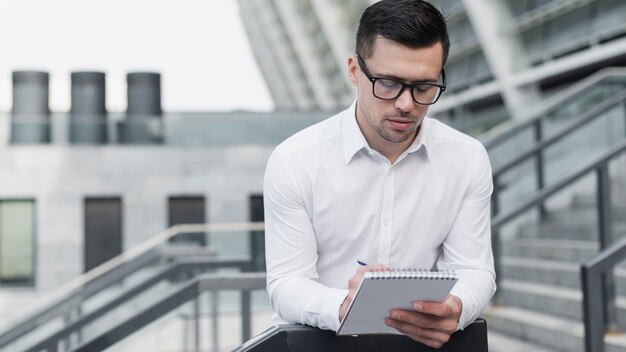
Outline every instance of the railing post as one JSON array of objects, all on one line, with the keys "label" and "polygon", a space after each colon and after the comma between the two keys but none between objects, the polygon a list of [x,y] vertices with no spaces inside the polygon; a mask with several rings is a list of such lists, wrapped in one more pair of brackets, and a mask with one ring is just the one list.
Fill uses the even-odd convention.
[{"label": "railing post", "polygon": [[590,268],[583,264],[581,267],[581,280],[583,292],[583,312],[585,336],[585,352],[604,352],[605,313],[602,303],[603,294],[601,281],[599,276],[595,273]]},{"label": "railing post", "polygon": [[241,312],[242,334],[242,343],[244,343],[251,338],[251,291],[247,290],[241,290]]},{"label": "railing post", "polygon": [[[82,329],[75,329],[77,330],[70,334],[70,348],[74,349],[77,345],[78,347],[82,341]],[[72,320],[80,320],[82,316],[82,307],[81,302],[78,302],[76,306],[71,311],[75,314],[75,318]],[[75,340],[71,337],[74,336]]]},{"label": "railing post", "polygon": [[194,351],[196,352],[200,352],[200,295],[196,296],[193,301],[194,317]]},{"label": "railing post", "polygon": [[212,327],[212,331],[213,351],[215,352],[219,351],[219,329],[218,325],[219,317],[219,304],[218,299],[219,299],[218,295],[219,291],[214,289],[210,291],[211,309]]},{"label": "railing post", "polygon": [[[600,247],[601,251],[609,247],[613,241],[612,230],[612,216],[610,190],[610,179],[608,165],[608,161],[597,168],[597,188],[598,226],[598,232]],[[613,330],[616,326],[615,293],[615,285],[613,275],[611,271],[606,271],[601,276],[602,301],[605,305],[601,308],[604,310],[604,321],[606,328]]]},{"label": "railing post", "polygon": [[[543,149],[539,149],[535,154],[535,167],[536,175],[537,189],[540,190],[544,188],[544,170],[543,153]],[[537,144],[542,142],[542,132],[541,123],[539,119],[534,122],[534,127],[535,141]],[[545,219],[546,212],[545,207],[543,202],[538,204],[539,216],[539,221]]]},{"label": "railing post", "polygon": [[[71,304],[67,309],[67,310],[63,316],[64,327],[71,325],[74,321],[80,318],[78,313],[75,314],[75,307]],[[61,351],[70,351],[73,346],[73,338],[74,332],[71,331],[59,341],[62,345]]]},{"label": "railing post", "polygon": [[612,219],[610,187],[610,177],[608,167],[608,162],[605,162],[597,168],[597,196],[598,218],[598,232],[601,251],[606,248],[611,244],[613,239],[612,232]]}]

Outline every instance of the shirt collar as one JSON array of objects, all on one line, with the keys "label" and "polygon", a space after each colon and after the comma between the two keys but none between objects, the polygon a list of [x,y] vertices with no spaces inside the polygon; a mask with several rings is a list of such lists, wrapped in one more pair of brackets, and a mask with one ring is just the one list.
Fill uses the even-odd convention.
[{"label": "shirt collar", "polygon": [[420,126],[420,130],[412,144],[409,147],[406,152],[407,154],[416,152],[421,149],[423,154],[426,161],[430,162],[430,158],[429,149],[431,136],[430,135],[431,128],[430,127],[430,120],[428,117],[424,117]]},{"label": "shirt collar", "polygon": [[[358,125],[356,119],[356,107],[357,101],[355,100],[349,108],[344,111],[342,119],[342,128],[344,152],[345,161],[347,165],[358,151],[364,148],[368,149],[369,146]],[[405,154],[413,153],[423,148],[426,161],[430,161],[430,157],[428,151],[429,139],[429,122],[427,117],[425,117],[422,122],[419,133],[413,142],[405,152]]]},{"label": "shirt collar", "polygon": [[342,126],[343,142],[345,162],[348,164],[357,152],[364,148],[370,148],[356,121],[356,105],[357,101],[355,100],[349,108],[345,110],[342,119]]}]

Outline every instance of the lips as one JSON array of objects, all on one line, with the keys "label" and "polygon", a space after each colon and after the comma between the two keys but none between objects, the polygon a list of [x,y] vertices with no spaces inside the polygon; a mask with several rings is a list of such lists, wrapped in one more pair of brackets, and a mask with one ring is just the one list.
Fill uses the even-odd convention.
[{"label": "lips", "polygon": [[391,119],[387,120],[391,127],[397,130],[406,130],[410,128],[414,123],[414,121],[396,120],[389,120]]}]

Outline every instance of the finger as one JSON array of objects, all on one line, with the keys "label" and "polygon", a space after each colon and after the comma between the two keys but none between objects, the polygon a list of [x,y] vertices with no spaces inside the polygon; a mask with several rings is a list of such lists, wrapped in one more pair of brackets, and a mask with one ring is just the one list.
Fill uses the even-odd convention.
[{"label": "finger", "polygon": [[450,318],[448,317],[456,318],[460,317],[461,308],[461,304],[459,299],[452,295],[448,295],[447,299],[443,302],[421,301],[415,301],[412,306],[414,310],[418,312],[432,315],[444,318]]},{"label": "finger", "polygon": [[396,329],[401,333],[408,336],[413,339],[432,347],[439,348],[450,339],[450,334],[440,331],[416,326],[406,322],[396,320],[389,317],[385,319],[385,323],[389,326]]},{"label": "finger", "polygon": [[457,319],[453,318],[443,318],[428,314],[427,314],[405,310],[395,309],[390,312],[390,317],[399,322],[406,323],[419,328],[442,332],[447,335],[449,335],[457,330]]},{"label": "finger", "polygon": [[348,280],[348,286],[350,299],[351,301],[354,294],[361,282],[366,272],[371,271],[390,271],[390,269],[383,264],[377,263],[378,264],[373,264],[359,267],[354,275]]},{"label": "finger", "polygon": [[373,264],[359,267],[356,271],[355,275],[352,276],[348,281],[348,288],[351,292],[356,291],[362,280],[365,272],[372,271],[389,271],[389,268],[382,264],[376,263],[378,264]]},{"label": "finger", "polygon": [[415,326],[426,328],[430,328],[434,326],[439,322],[440,318],[435,316],[430,315],[412,311],[400,309],[394,309],[390,311],[389,317],[399,321],[405,322]]}]

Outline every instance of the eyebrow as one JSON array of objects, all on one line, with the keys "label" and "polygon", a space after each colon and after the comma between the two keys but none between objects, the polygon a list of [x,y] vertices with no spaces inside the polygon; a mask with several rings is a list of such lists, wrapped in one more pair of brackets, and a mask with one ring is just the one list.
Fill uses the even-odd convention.
[{"label": "eyebrow", "polygon": [[430,79],[416,80],[412,81],[408,81],[403,78],[393,75],[379,75],[372,73],[371,73],[374,78],[386,79],[390,79],[406,83],[415,85],[418,84],[440,84],[439,79],[440,76],[441,78],[441,72],[440,75],[434,80]]}]

